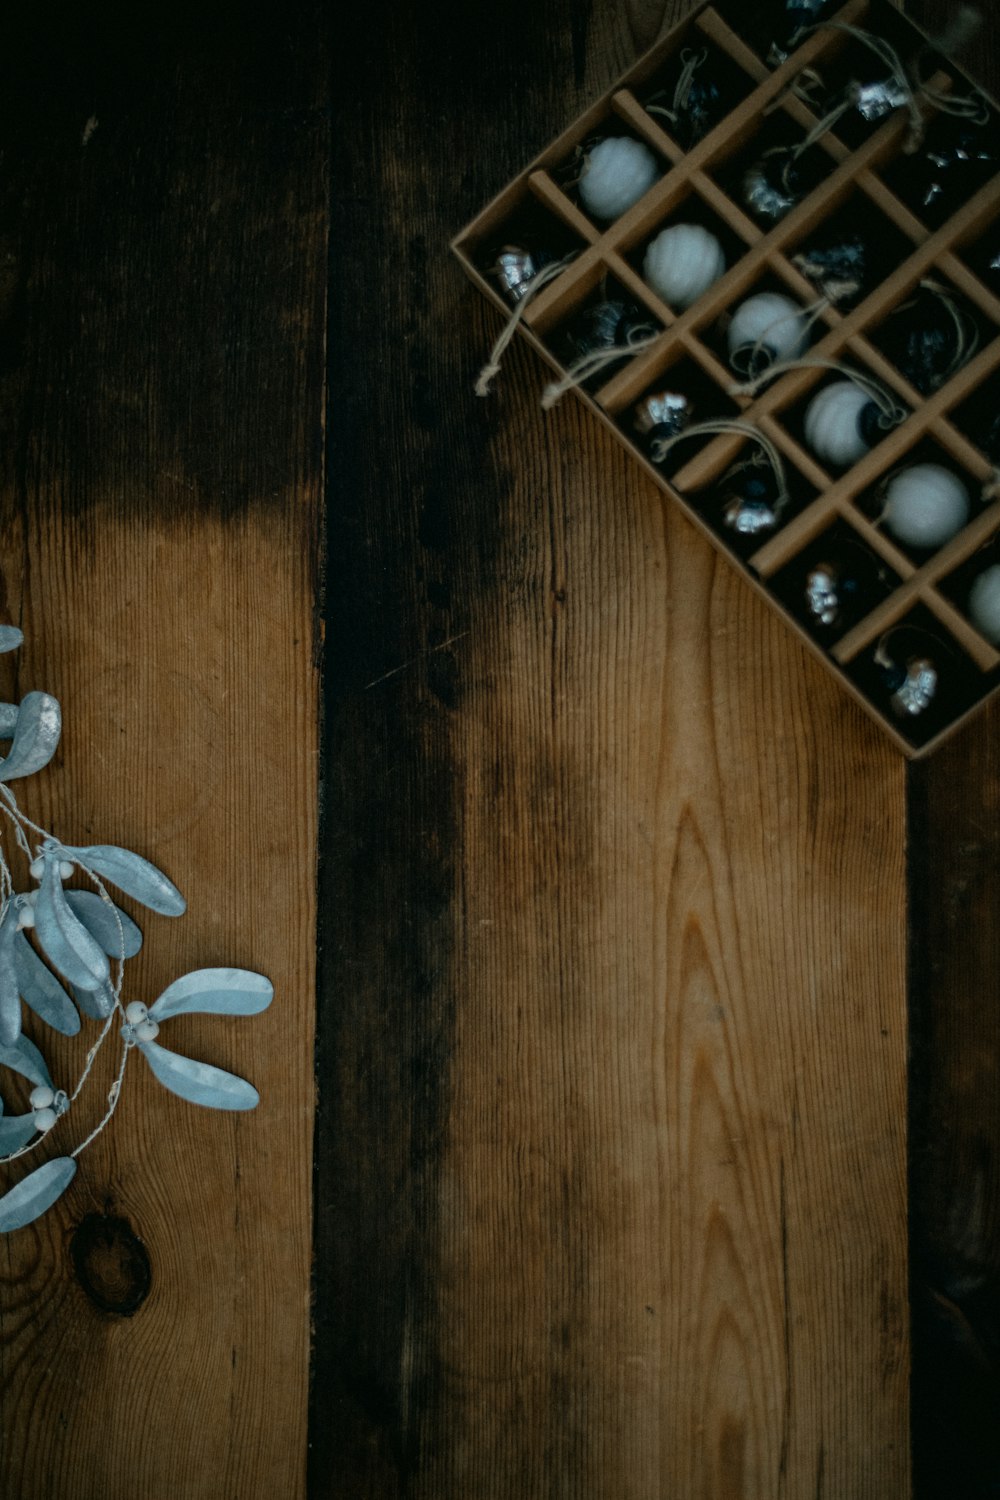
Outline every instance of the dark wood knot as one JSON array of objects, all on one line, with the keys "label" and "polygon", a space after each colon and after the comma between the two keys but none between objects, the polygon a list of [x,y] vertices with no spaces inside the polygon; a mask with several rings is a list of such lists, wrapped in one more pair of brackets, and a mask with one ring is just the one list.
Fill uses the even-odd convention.
[{"label": "dark wood knot", "polygon": [[77,1278],[86,1295],[101,1311],[121,1316],[132,1316],[147,1298],[151,1283],[151,1269],[149,1257],[143,1244],[125,1219],[94,1213],[84,1217],[73,1234],[71,1252]]}]

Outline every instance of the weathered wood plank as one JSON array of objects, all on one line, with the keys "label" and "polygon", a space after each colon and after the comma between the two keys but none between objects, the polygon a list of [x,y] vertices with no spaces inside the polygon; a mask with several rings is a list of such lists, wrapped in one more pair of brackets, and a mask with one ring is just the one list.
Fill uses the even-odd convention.
[{"label": "weathered wood plank", "polygon": [[[347,646],[330,665],[331,839],[324,878],[325,988],[339,997],[320,1038],[320,1076],[333,1080],[319,1123],[317,1323],[311,1489],[316,1496],[508,1497],[902,1495],[908,1490],[905,1138],[904,765],[723,563],[671,512],[585,413],[569,401],[546,418],[536,407],[544,372],[522,349],[512,350],[493,399],[477,403],[468,390],[498,325],[442,258],[446,239],[630,60],[630,19],[603,5],[581,10],[553,2],[506,20],[448,5],[368,9],[346,28],[335,206],[333,342],[361,360],[333,377],[335,494],[330,635]],[[476,141],[457,173],[448,140]],[[364,233],[380,248],[378,265],[355,254]]]},{"label": "weathered wood plank", "polygon": [[[77,1183],[44,1222],[0,1242],[0,1488],[6,1498],[297,1495],[304,1493],[309,1326],[318,692],[314,635],[321,478],[328,133],[320,28],[305,15],[250,29],[183,7],[167,16],[143,14],[117,28],[93,13],[55,33],[27,15],[2,55],[0,227],[7,264],[0,383],[3,608],[27,635],[18,664],[4,658],[5,690],[44,686],[62,699],[67,729],[57,760],[24,789],[27,808],[68,840],[121,842],[159,861],[186,893],[190,913],[180,922],[148,918],[146,950],[129,970],[128,996],[152,999],[171,977],[197,966],[231,963],[267,972],[277,993],[269,1013],[240,1023],[193,1017],[170,1022],[173,1046],[252,1078],[263,1094],[259,1110],[243,1118],[199,1111],[159,1089],[133,1058],[113,1126],[82,1155]],[[57,1129],[70,1147],[98,1120],[110,1075],[102,1066],[94,1088]],[[114,1232],[119,1220],[142,1244],[134,1250]],[[90,1249],[73,1232],[87,1219]],[[143,1298],[142,1251],[151,1275]]]},{"label": "weathered wood plank", "polygon": [[[995,706],[925,764],[914,767],[910,778],[911,1037],[911,1202],[914,1494],[921,1500],[945,1500],[958,1492],[973,1497],[995,1494],[1000,1481],[1000,1119],[996,1082],[1000,1061],[1000,1032],[993,997],[1000,979],[1000,951],[996,913],[1000,851],[996,771],[998,716]],[[978,33],[961,59],[996,95],[1000,90],[1000,18],[984,6]],[[930,30],[940,30],[953,19],[953,8],[939,0],[924,0],[907,8]]]}]

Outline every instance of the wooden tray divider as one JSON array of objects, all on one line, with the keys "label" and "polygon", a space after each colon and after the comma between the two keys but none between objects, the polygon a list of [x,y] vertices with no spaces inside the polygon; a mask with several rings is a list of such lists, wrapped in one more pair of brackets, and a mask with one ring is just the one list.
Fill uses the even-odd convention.
[{"label": "wooden tray divider", "polygon": [[538,170],[530,175],[526,183],[533,197],[578,235],[588,247],[596,246],[602,237],[601,233],[562,190],[546,170]]},{"label": "wooden tray divider", "polygon": [[947,276],[969,301],[975,304],[991,321],[1000,324],[1000,300],[966,265],[954,251],[948,251],[939,256],[938,265],[943,274]]},{"label": "wooden tray divider", "polygon": [[617,251],[609,251],[605,258],[607,268],[637,300],[641,306],[645,306],[664,326],[668,331],[676,323],[678,315],[656,295],[626,260]]},{"label": "wooden tray divider", "polygon": [[775,418],[766,416],[754,424],[795,466],[806,480],[821,493],[829,486],[830,478],[827,472],[814,456],[797,441]]},{"label": "wooden tray divider", "polygon": [[611,101],[613,109],[635,134],[640,135],[651,147],[669,160],[673,166],[684,160],[686,154],[654,116],[645,109],[631,91],[626,89],[617,91]]},{"label": "wooden tray divider", "polygon": [[[696,24],[704,36],[724,51],[750,76],[765,80],[781,74],[781,89],[821,55],[835,56],[846,47],[848,39],[844,33],[831,30],[814,32],[778,69],[772,71],[766,64],[730,26],[718,11],[708,5],[697,17]],[[831,19],[853,25],[866,17],[869,8],[865,0],[849,0]]]}]

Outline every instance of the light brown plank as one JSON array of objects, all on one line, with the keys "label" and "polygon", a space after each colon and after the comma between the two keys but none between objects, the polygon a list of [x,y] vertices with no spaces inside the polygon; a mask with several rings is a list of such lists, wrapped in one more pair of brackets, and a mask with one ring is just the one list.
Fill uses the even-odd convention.
[{"label": "light brown plank", "polygon": [[[27,632],[19,683],[43,683],[62,700],[67,725],[59,760],[21,793],[29,812],[70,840],[121,842],[157,860],[182,887],[190,908],[180,921],[138,915],[147,937],[145,952],[129,966],[127,996],[151,1001],[173,977],[196,967],[230,963],[269,974],[277,995],[269,1013],[243,1022],[191,1017],[170,1022],[165,1044],[253,1079],[263,1098],[257,1111],[241,1118],[197,1109],[162,1091],[133,1056],[118,1113],[105,1134],[81,1156],[78,1178],[66,1200],[38,1225],[2,1240],[5,1495],[250,1495],[261,1485],[288,1496],[302,1493],[308,1348],[312,986],[315,700],[301,691],[311,682],[309,559],[274,527],[201,523],[194,568],[189,530],[182,525],[116,525],[107,517],[83,548],[77,527],[55,523],[43,537],[29,539],[21,578],[7,580]],[[123,1216],[143,1242],[152,1264],[151,1294],[132,1317],[119,1319],[94,1307],[74,1280],[69,1238],[84,1215]],[[74,1146],[100,1117],[111,1071],[101,1068],[100,1081],[59,1126],[59,1140]],[[35,593],[41,579],[60,575],[67,554],[77,559],[56,608]],[[67,1077],[75,1077],[84,1049],[71,1043],[58,1049]]]}]

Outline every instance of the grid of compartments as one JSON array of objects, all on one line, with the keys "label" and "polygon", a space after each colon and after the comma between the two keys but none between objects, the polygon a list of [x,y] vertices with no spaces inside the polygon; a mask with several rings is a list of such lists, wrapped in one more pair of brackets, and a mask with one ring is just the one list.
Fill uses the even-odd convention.
[{"label": "grid of compartments", "polygon": [[[709,4],[677,27],[458,236],[452,248],[480,289],[509,313],[492,271],[503,245],[540,243],[565,263],[522,309],[521,330],[547,362],[562,373],[572,359],[572,331],[596,304],[616,299],[642,311],[644,340],[577,390],[641,464],[770,599],[909,756],[929,750],[1000,686],[1000,649],[974,622],[967,601],[974,579],[1000,561],[1000,503],[989,413],[1000,411],[1000,270],[1000,233],[990,231],[1000,205],[998,166],[974,162],[959,182],[960,198],[925,204],[911,190],[916,158],[905,151],[912,118],[905,107],[871,123],[852,112],[817,135],[807,154],[812,178],[790,210],[771,224],[753,216],[737,191],[747,167],[776,141],[804,141],[818,126],[817,112],[792,85],[810,72],[845,80],[859,61],[850,26],[891,37],[898,50],[927,45],[923,36],[883,0],[851,0],[778,66],[770,66],[719,9]],[[668,386],[692,399],[698,420],[735,420],[762,433],[781,457],[789,493],[774,530],[765,535],[732,527],[720,500],[726,474],[758,448],[754,439],[737,431],[690,437],[656,463],[635,421],[644,399]],[[822,463],[803,438],[803,415],[813,394],[838,377],[827,361],[873,377],[907,415],[872,438],[870,450],[845,470]],[[791,298],[816,317],[803,363],[745,394],[726,357],[725,320],[743,299],[769,289]],[[884,524],[885,485],[901,468],[918,463],[940,466],[959,476],[971,500],[967,522],[945,544],[923,550],[903,544]],[[961,310],[968,356],[933,390],[919,390],[895,363],[900,323],[928,281]],[[587,214],[574,179],[583,146],[609,136],[633,138],[652,149],[661,175],[633,206],[607,224]],[[682,311],[657,295],[643,274],[646,249],[663,228],[681,223],[705,226],[725,250],[726,270]],[[861,226],[879,261],[863,292],[849,305],[817,305],[817,284],[802,273],[802,252],[850,226]],[[724,86],[726,112],[688,150],[661,105],[695,49]],[[936,668],[936,692],[918,713],[900,706],[885,664],[927,660]],[[852,583],[826,619],[811,590],[831,561]],[[928,80],[938,94],[967,97],[972,86],[950,63]],[[925,108],[925,152],[954,130],[954,115]]]}]

